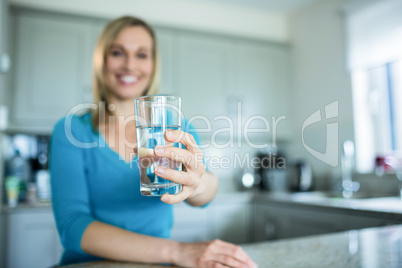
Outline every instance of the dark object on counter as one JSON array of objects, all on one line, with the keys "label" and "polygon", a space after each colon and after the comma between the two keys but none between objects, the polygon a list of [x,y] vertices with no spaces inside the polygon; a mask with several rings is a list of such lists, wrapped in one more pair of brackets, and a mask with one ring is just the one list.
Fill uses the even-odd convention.
[{"label": "dark object on counter", "polygon": [[286,160],[284,156],[279,152],[273,150],[266,153],[260,153],[256,156],[259,158],[259,164],[256,169],[256,173],[261,178],[259,184],[259,188],[263,190],[278,191],[287,191],[287,177]]},{"label": "dark object on counter", "polygon": [[313,179],[311,166],[306,162],[301,160],[295,162],[289,166],[288,178],[289,182],[289,189],[292,191],[308,191],[312,190],[313,186]]}]

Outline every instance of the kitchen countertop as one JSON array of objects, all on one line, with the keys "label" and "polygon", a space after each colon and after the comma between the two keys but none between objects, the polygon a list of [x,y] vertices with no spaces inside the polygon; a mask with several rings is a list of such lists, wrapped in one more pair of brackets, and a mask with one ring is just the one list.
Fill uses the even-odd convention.
[{"label": "kitchen countertop", "polygon": [[[322,192],[300,192],[296,193],[284,192],[242,191],[244,192],[218,193],[211,205],[228,203],[232,204],[236,203],[243,204],[251,202],[255,202],[260,204],[269,203],[273,203],[285,205],[297,205],[319,209],[326,209],[341,210],[344,212],[350,212],[355,214],[384,217],[394,220],[402,221],[402,199],[396,196],[390,197],[384,197],[361,199],[350,199],[330,197],[326,197],[320,194]],[[1,208],[3,213],[16,213],[36,210],[38,211],[51,210],[51,202],[39,202],[34,205],[20,204],[15,208],[10,208],[5,205]],[[187,206],[185,203],[181,203],[174,206]]]},{"label": "kitchen countertop", "polygon": [[402,200],[399,196],[381,197],[372,198],[350,199],[335,197],[327,197],[320,194],[320,192],[310,192],[288,193],[256,193],[252,199],[260,203],[271,202],[286,205],[298,205],[328,210],[328,209],[341,210],[344,212],[350,212],[354,214],[375,216],[382,217],[386,217],[393,220],[402,220]]},{"label": "kitchen countertop", "polygon": [[[402,267],[402,225],[355,230],[330,234],[321,235],[292,239],[288,239],[271,242],[266,242],[241,245],[244,249],[252,258],[257,263],[259,268],[264,267],[375,267]],[[89,267],[94,268],[146,268],[151,267],[158,268],[162,268],[167,266],[109,262],[93,262],[62,266],[66,268],[85,268]]]},{"label": "kitchen countertop", "polygon": [[15,207],[10,207],[5,204],[4,203],[1,207],[1,212],[7,214],[33,212],[47,212],[52,211],[52,205],[50,201],[39,201],[34,204],[20,203]]}]

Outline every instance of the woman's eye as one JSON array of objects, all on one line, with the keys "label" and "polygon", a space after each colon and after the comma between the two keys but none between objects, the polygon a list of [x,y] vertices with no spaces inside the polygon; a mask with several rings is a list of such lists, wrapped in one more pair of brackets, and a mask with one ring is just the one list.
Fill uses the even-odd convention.
[{"label": "woman's eye", "polygon": [[145,53],[139,53],[138,56],[140,59],[144,59],[148,58],[148,55]]},{"label": "woman's eye", "polygon": [[112,52],[111,50],[111,55],[114,56],[121,56],[123,53],[122,52],[117,50],[113,50]]}]

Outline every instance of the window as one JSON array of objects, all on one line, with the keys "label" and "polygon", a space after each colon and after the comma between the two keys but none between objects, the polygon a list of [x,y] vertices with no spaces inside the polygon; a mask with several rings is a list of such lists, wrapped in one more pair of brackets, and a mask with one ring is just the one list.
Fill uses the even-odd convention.
[{"label": "window", "polygon": [[370,68],[353,70],[352,73],[352,82],[354,105],[355,127],[355,138],[357,150],[357,166],[360,172],[369,172],[373,170],[374,166],[374,159],[378,156],[382,156],[398,154],[402,151],[402,61],[397,61]]},{"label": "window", "polygon": [[376,156],[398,155],[402,153],[402,15],[402,0],[385,0],[361,1],[357,0],[345,7],[346,17],[348,64],[352,79],[355,133],[356,155],[357,170],[362,173],[373,172]]}]

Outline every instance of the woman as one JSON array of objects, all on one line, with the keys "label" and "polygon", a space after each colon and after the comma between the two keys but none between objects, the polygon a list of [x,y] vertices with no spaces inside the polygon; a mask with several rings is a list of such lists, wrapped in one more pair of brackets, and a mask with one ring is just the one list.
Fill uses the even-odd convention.
[{"label": "woman", "polygon": [[[217,190],[217,178],[211,173],[206,171],[201,159],[198,163],[195,156],[201,150],[191,141],[198,140],[187,132],[194,132],[191,128],[185,127],[184,132],[174,131],[165,133],[166,140],[184,143],[186,149],[175,150],[175,156],[192,160],[185,163],[185,173],[159,167],[155,170],[158,176],[183,184],[183,191],[176,195],[165,194],[161,198],[141,196],[139,188],[139,175],[136,157],[132,153],[136,138],[135,125],[133,119],[133,98],[143,95],[158,93],[158,55],[154,33],[151,27],[141,20],[131,17],[122,17],[109,23],[99,38],[94,55],[93,89],[95,102],[99,104],[92,112],[79,116],[68,116],[57,123],[52,136],[51,151],[52,201],[57,227],[65,250],[60,264],[64,264],[101,259],[150,263],[171,263],[179,266],[192,267],[254,267],[255,265],[242,249],[238,246],[218,240],[196,243],[180,243],[168,239],[172,225],[172,204],[178,203],[184,200],[193,206],[202,206],[211,201]],[[170,149],[162,147],[155,147],[155,154],[170,158]]]}]

